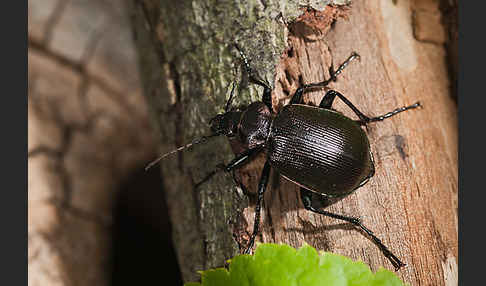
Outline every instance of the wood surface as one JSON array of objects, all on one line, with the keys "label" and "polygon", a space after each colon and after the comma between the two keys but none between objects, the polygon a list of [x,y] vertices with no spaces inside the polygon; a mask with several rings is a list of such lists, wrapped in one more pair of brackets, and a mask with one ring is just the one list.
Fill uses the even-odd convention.
[{"label": "wood surface", "polygon": [[[369,124],[366,129],[376,164],[376,173],[369,183],[351,195],[330,206],[327,210],[341,214],[359,217],[407,266],[397,273],[409,285],[457,285],[458,232],[457,213],[457,107],[451,96],[451,84],[444,45],[449,39],[440,19],[439,3],[435,1],[383,1],[353,1],[350,5],[325,7],[322,11],[303,7],[297,17],[268,17],[262,12],[258,21],[268,20],[272,23],[266,36],[255,29],[255,40],[264,43],[258,51],[251,50],[252,44],[244,47],[252,63],[270,60],[260,57],[260,53],[282,51],[273,55],[277,64],[275,69],[256,69],[274,85],[273,104],[275,112],[285,105],[300,84],[321,81],[329,77],[329,66],[336,67],[354,51],[361,55],[361,60],[352,62],[329,88],[338,90],[367,115],[380,115],[399,107],[420,101],[424,108],[409,111],[381,122]],[[222,24],[224,18],[210,17],[213,8],[206,7],[207,15],[201,15],[197,8],[184,5],[169,11],[176,15],[168,21],[167,7],[145,0],[134,4],[135,33],[141,53],[142,75],[146,89],[145,93],[161,130],[161,151],[168,151],[208,132],[207,121],[221,109],[228,95],[228,86],[234,77],[244,84],[245,74],[232,73],[239,59],[237,55],[224,49],[211,53],[210,48],[228,45],[235,39]],[[222,265],[245,246],[253,227],[254,199],[248,200],[234,184],[229,174],[218,174],[200,188],[195,190],[194,185],[219,163],[228,162],[232,157],[227,139],[220,138],[162,162],[165,185],[180,265],[186,282],[198,279],[194,271]],[[303,209],[296,185],[273,172],[266,194],[259,241],[285,243],[298,247],[306,243],[320,250],[335,252],[365,261],[375,272],[379,267],[394,268],[365,234],[346,223],[311,213]],[[260,156],[236,173],[249,192],[255,192],[264,159]],[[211,28],[214,33],[181,55],[180,51],[197,35],[181,33],[194,25]],[[221,0],[220,13],[226,13],[231,3],[242,11],[283,10],[283,1],[270,7]],[[238,91],[239,100],[255,100],[262,91],[257,87],[249,86],[249,96],[243,84]],[[279,33],[284,28],[286,46],[282,49],[279,45],[263,39]],[[305,101],[317,105],[326,91],[306,92]],[[334,108],[351,117],[356,116],[337,98]],[[234,25],[238,36],[243,26]],[[201,17],[191,22],[193,15]],[[198,59],[194,54],[205,55]]]}]

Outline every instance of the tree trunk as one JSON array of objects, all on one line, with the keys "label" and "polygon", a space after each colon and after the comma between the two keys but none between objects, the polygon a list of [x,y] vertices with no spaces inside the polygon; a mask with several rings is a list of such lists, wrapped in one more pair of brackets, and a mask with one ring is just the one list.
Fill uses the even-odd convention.
[{"label": "tree trunk", "polygon": [[[455,102],[451,99],[444,44],[448,39],[441,23],[438,3],[433,1],[356,1],[351,4],[341,3],[301,6],[293,1],[282,1],[275,3],[228,0],[213,4],[208,1],[184,2],[146,1],[133,2],[134,33],[141,56],[140,61],[146,96],[161,132],[161,152],[166,152],[209,133],[208,120],[222,111],[233,80],[237,80],[236,105],[259,100],[262,92],[259,86],[249,85],[238,54],[231,45],[236,41],[248,55],[253,69],[274,87],[272,98],[274,110],[278,112],[302,83],[318,82],[328,78],[331,65],[336,67],[354,51],[361,55],[361,60],[351,63],[329,88],[338,90],[367,115],[378,115],[420,100],[424,108],[406,112],[381,122],[369,124],[367,130],[376,164],[376,174],[367,185],[326,209],[336,213],[359,217],[407,266],[397,274],[410,285],[455,285],[457,281],[457,124]],[[173,235],[184,280],[193,282],[199,278],[195,271],[223,265],[226,260],[245,248],[253,226],[255,204],[236,187],[230,174],[220,173],[196,189],[195,185],[219,164],[231,160],[238,148],[223,137],[174,155],[161,162],[167,198],[174,231]],[[307,243],[320,250],[331,251],[362,260],[376,270],[380,267],[394,269],[372,241],[361,232],[339,221],[311,213],[303,209],[296,185],[274,173],[267,189],[258,241],[287,243],[295,247]],[[250,192],[255,192],[264,160],[263,154],[238,171],[236,176]],[[318,104],[325,92],[321,90],[305,93],[304,101]],[[333,107],[351,117],[356,117],[341,101],[337,100]],[[424,12],[431,17],[415,16]]]},{"label": "tree trunk", "polygon": [[130,22],[124,7],[120,7],[118,1],[29,1],[28,91],[28,286],[48,285],[59,286],[105,285],[110,284],[113,223],[113,208],[118,189],[125,184],[127,178],[155,153],[155,140],[146,105],[141,94],[142,88],[137,66],[137,58],[130,32]]}]

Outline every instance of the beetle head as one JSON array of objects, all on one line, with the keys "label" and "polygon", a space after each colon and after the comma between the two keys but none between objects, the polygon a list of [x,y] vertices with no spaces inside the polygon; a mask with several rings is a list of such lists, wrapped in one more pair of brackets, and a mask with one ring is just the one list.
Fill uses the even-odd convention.
[{"label": "beetle head", "polygon": [[229,112],[218,114],[209,121],[210,128],[213,134],[224,135],[229,137],[233,137],[236,135],[239,122],[241,117],[241,112],[233,111],[229,111]]}]

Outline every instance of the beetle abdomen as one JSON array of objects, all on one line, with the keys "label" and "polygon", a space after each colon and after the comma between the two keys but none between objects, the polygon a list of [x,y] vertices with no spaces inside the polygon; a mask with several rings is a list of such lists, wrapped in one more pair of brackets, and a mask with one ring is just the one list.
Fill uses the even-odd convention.
[{"label": "beetle abdomen", "polygon": [[334,111],[305,105],[289,105],[284,107],[277,117],[273,121],[271,133],[268,139],[268,157],[273,167],[279,171],[281,175],[312,191],[332,196],[339,196],[347,194],[356,188],[370,174],[372,166],[368,139],[361,127],[348,117]]}]

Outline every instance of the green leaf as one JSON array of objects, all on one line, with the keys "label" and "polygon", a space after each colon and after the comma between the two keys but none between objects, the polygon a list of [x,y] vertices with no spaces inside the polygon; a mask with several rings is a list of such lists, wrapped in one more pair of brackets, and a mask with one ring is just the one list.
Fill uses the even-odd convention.
[{"label": "green leaf", "polygon": [[353,261],[349,258],[336,254],[324,252],[320,254],[311,246],[305,245],[297,250],[285,244],[273,244],[267,243],[258,245],[254,255],[238,255],[229,261],[229,268],[220,268],[201,271],[201,283],[192,282],[184,284],[187,286],[285,286],[331,286],[356,286],[360,285],[379,286],[405,286],[396,274],[381,267],[376,273],[372,273],[368,265],[360,261]]}]

